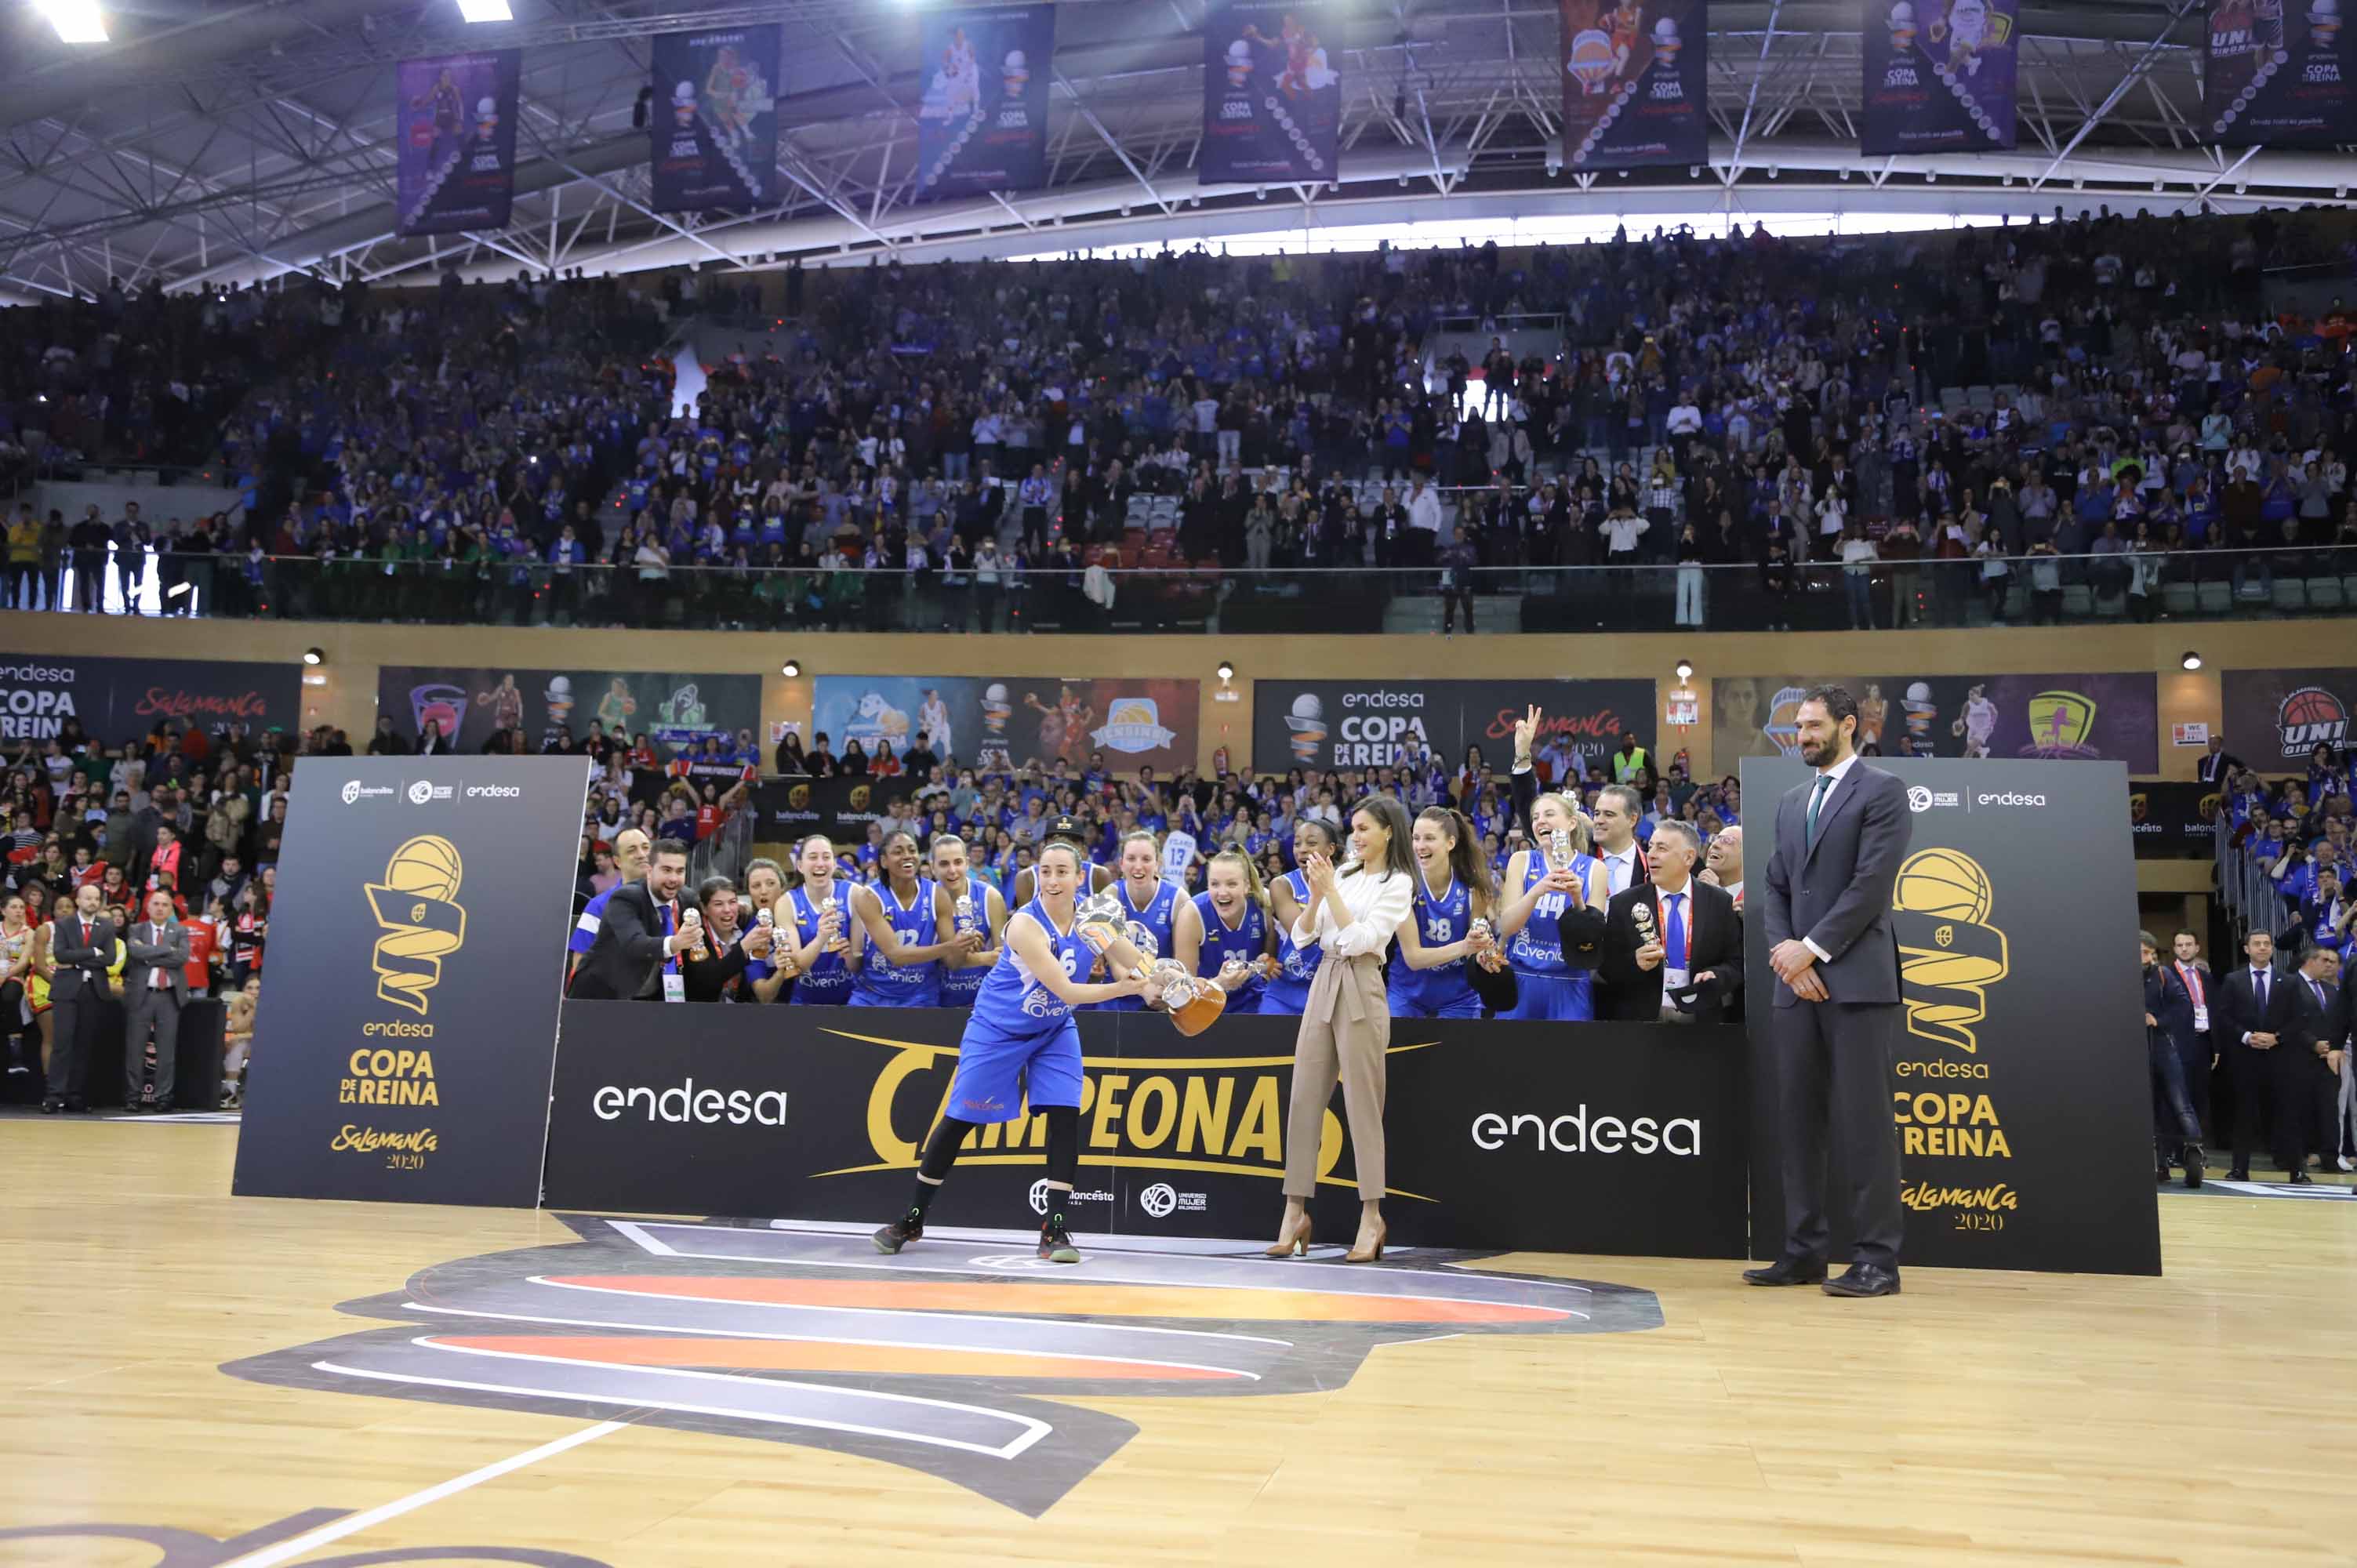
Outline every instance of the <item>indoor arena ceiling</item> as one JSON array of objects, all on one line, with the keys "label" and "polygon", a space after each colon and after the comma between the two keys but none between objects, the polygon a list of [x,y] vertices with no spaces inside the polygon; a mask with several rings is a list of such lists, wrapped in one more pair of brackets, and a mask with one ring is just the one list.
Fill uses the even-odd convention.
[{"label": "indoor arena ceiling", "polygon": [[[1058,17],[1047,189],[975,202],[912,205],[919,7],[888,0],[804,0],[700,7],[675,0],[513,0],[513,23],[467,26],[454,1],[161,0],[104,6],[111,43],[63,45],[26,0],[1,0],[0,298],[98,289],[111,274],[136,285],[242,283],[294,270],[415,282],[455,262],[478,276],[553,266],[630,270],[701,261],[759,266],[791,255],[1012,253],[1152,240],[1183,217],[1193,231],[1567,212],[1732,211],[1743,215],[1883,207],[1923,214],[2024,212],[2095,202],[2171,210],[2345,198],[2349,159],[2321,154],[2219,151],[2198,142],[2201,8],[2192,2],[2022,5],[2020,148],[2014,154],[1864,158],[1855,146],[1861,70],[1856,0],[1714,0],[1709,7],[1712,143],[1709,165],[1613,177],[1556,172],[1559,18],[1555,5],[1444,0],[1395,7],[1341,0],[1344,108],[1339,187],[1200,187],[1192,170],[1201,118],[1201,0],[1064,0]],[[780,20],[788,65],[779,96],[783,204],[747,215],[657,216],[649,208],[647,133],[631,125],[652,34],[693,25]],[[514,220],[500,231],[412,241],[392,231],[393,63],[408,56],[518,45],[525,50]]]}]

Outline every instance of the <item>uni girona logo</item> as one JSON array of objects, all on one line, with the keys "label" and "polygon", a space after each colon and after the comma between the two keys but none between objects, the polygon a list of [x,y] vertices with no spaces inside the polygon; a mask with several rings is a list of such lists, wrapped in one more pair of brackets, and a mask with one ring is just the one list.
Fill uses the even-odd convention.
[{"label": "uni girona logo", "polygon": [[934,1475],[1036,1518],[1134,1436],[1134,1423],[1062,1400],[1120,1397],[1222,1398],[1312,1391],[1340,1386],[1377,1345],[1469,1334],[1561,1335],[1652,1329],[1663,1321],[1652,1293],[1618,1285],[1482,1273],[1458,1253],[1413,1252],[1377,1265],[1263,1260],[1232,1242],[1097,1243],[1085,1268],[1047,1273],[1024,1235],[936,1229],[903,1255],[879,1257],[862,1226],[784,1221],[673,1223],[568,1217],[579,1241],[459,1260],[421,1271],[403,1291],[345,1304],[340,1310],[396,1324],[223,1365],[228,1375],[275,1385],[655,1424],[859,1454]]}]

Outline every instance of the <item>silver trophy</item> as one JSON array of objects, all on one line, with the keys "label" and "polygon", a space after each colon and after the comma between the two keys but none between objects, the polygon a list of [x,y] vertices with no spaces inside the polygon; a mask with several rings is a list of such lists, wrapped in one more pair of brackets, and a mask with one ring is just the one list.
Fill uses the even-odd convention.
[{"label": "silver trophy", "polygon": [[960,894],[954,900],[954,916],[961,928],[972,929],[968,923],[972,920],[974,911],[974,901],[970,894]]},{"label": "silver trophy", "polygon": [[[832,892],[822,899],[820,907],[822,920],[837,913],[839,907],[837,897]],[[824,950],[831,952],[845,952],[851,944],[838,924],[837,933]]]},{"label": "silver trophy", "polygon": [[1641,940],[1640,945],[1649,945],[1656,940],[1653,916],[1651,908],[1641,902],[1632,906],[1631,916]]},{"label": "silver trophy", "polygon": [[1573,854],[1571,834],[1567,830],[1556,829],[1548,832],[1545,854],[1550,867],[1559,869],[1571,865]]},{"label": "silver trophy", "polygon": [[1174,1013],[1194,999],[1193,978],[1177,960],[1166,958],[1154,961],[1150,974],[1159,992],[1166,1007]]}]

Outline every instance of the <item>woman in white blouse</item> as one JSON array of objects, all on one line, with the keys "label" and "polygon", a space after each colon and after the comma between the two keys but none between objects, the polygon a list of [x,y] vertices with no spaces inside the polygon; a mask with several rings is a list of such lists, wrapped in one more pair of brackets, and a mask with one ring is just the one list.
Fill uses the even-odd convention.
[{"label": "woman in white blouse", "polygon": [[1350,813],[1351,860],[1338,869],[1327,856],[1312,852],[1301,856],[1301,871],[1310,891],[1291,931],[1297,948],[1317,943],[1323,951],[1300,1022],[1286,1141],[1285,1209],[1279,1240],[1267,1256],[1306,1255],[1311,1240],[1307,1205],[1315,1189],[1323,1116],[1340,1078],[1361,1199],[1361,1219],[1348,1262],[1380,1260],[1387,1230],[1379,1209],[1384,1188],[1383,1098],[1390,1016],[1382,964],[1394,933],[1411,910],[1415,871],[1407,811],[1394,797],[1378,794],[1362,800]]}]

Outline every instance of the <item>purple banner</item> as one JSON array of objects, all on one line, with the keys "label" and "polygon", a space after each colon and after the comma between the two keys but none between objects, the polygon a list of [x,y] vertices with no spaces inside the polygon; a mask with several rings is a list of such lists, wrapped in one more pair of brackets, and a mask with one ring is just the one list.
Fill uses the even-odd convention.
[{"label": "purple banner", "polygon": [[1564,159],[1575,171],[1707,162],[1708,124],[1706,113],[1707,39],[1701,0],[1674,0],[1648,6],[1636,0],[1559,0],[1563,77]]},{"label": "purple banner", "polygon": [[1197,169],[1200,182],[1323,182],[1334,178],[1337,164],[1341,83],[1321,37],[1334,31],[1321,5],[1237,3],[1209,12],[1203,27],[1205,62],[1203,137]]},{"label": "purple banner", "polygon": [[776,136],[774,93],[780,59],[780,27],[771,24],[657,36],[652,41],[653,80],[658,97],[667,101],[667,110],[651,122],[652,205],[661,211],[748,209],[775,193]]},{"label": "purple banner", "polygon": [[1861,32],[1864,79],[1860,151],[1870,156],[1933,152],[2011,150],[2016,145],[2018,0],[1866,0]]},{"label": "purple banner", "polygon": [[2219,0],[2209,13],[2203,110],[2208,134],[2222,146],[2266,145],[2325,149],[2357,140],[2357,106],[2350,91],[2352,40],[2344,35],[2336,0],[2310,0],[2288,12],[2286,0]]},{"label": "purple banner", "polygon": [[1736,773],[1745,757],[1798,756],[1794,716],[1803,695],[1813,685],[1838,682],[1860,702],[1858,744],[1883,757],[2121,760],[2134,775],[2158,771],[2158,725],[2156,677],[2144,673],[1797,675],[1723,677],[1714,680],[1713,773]]},{"label": "purple banner", "polygon": [[397,69],[398,229],[404,236],[502,228],[509,222],[512,202],[522,50],[508,49],[404,60]]},{"label": "purple banner", "polygon": [[935,13],[925,17],[920,80],[926,83],[918,116],[919,172],[914,196],[918,199],[960,199],[1038,187],[1045,183],[1045,147],[1055,27],[1055,6],[1038,5]]}]

